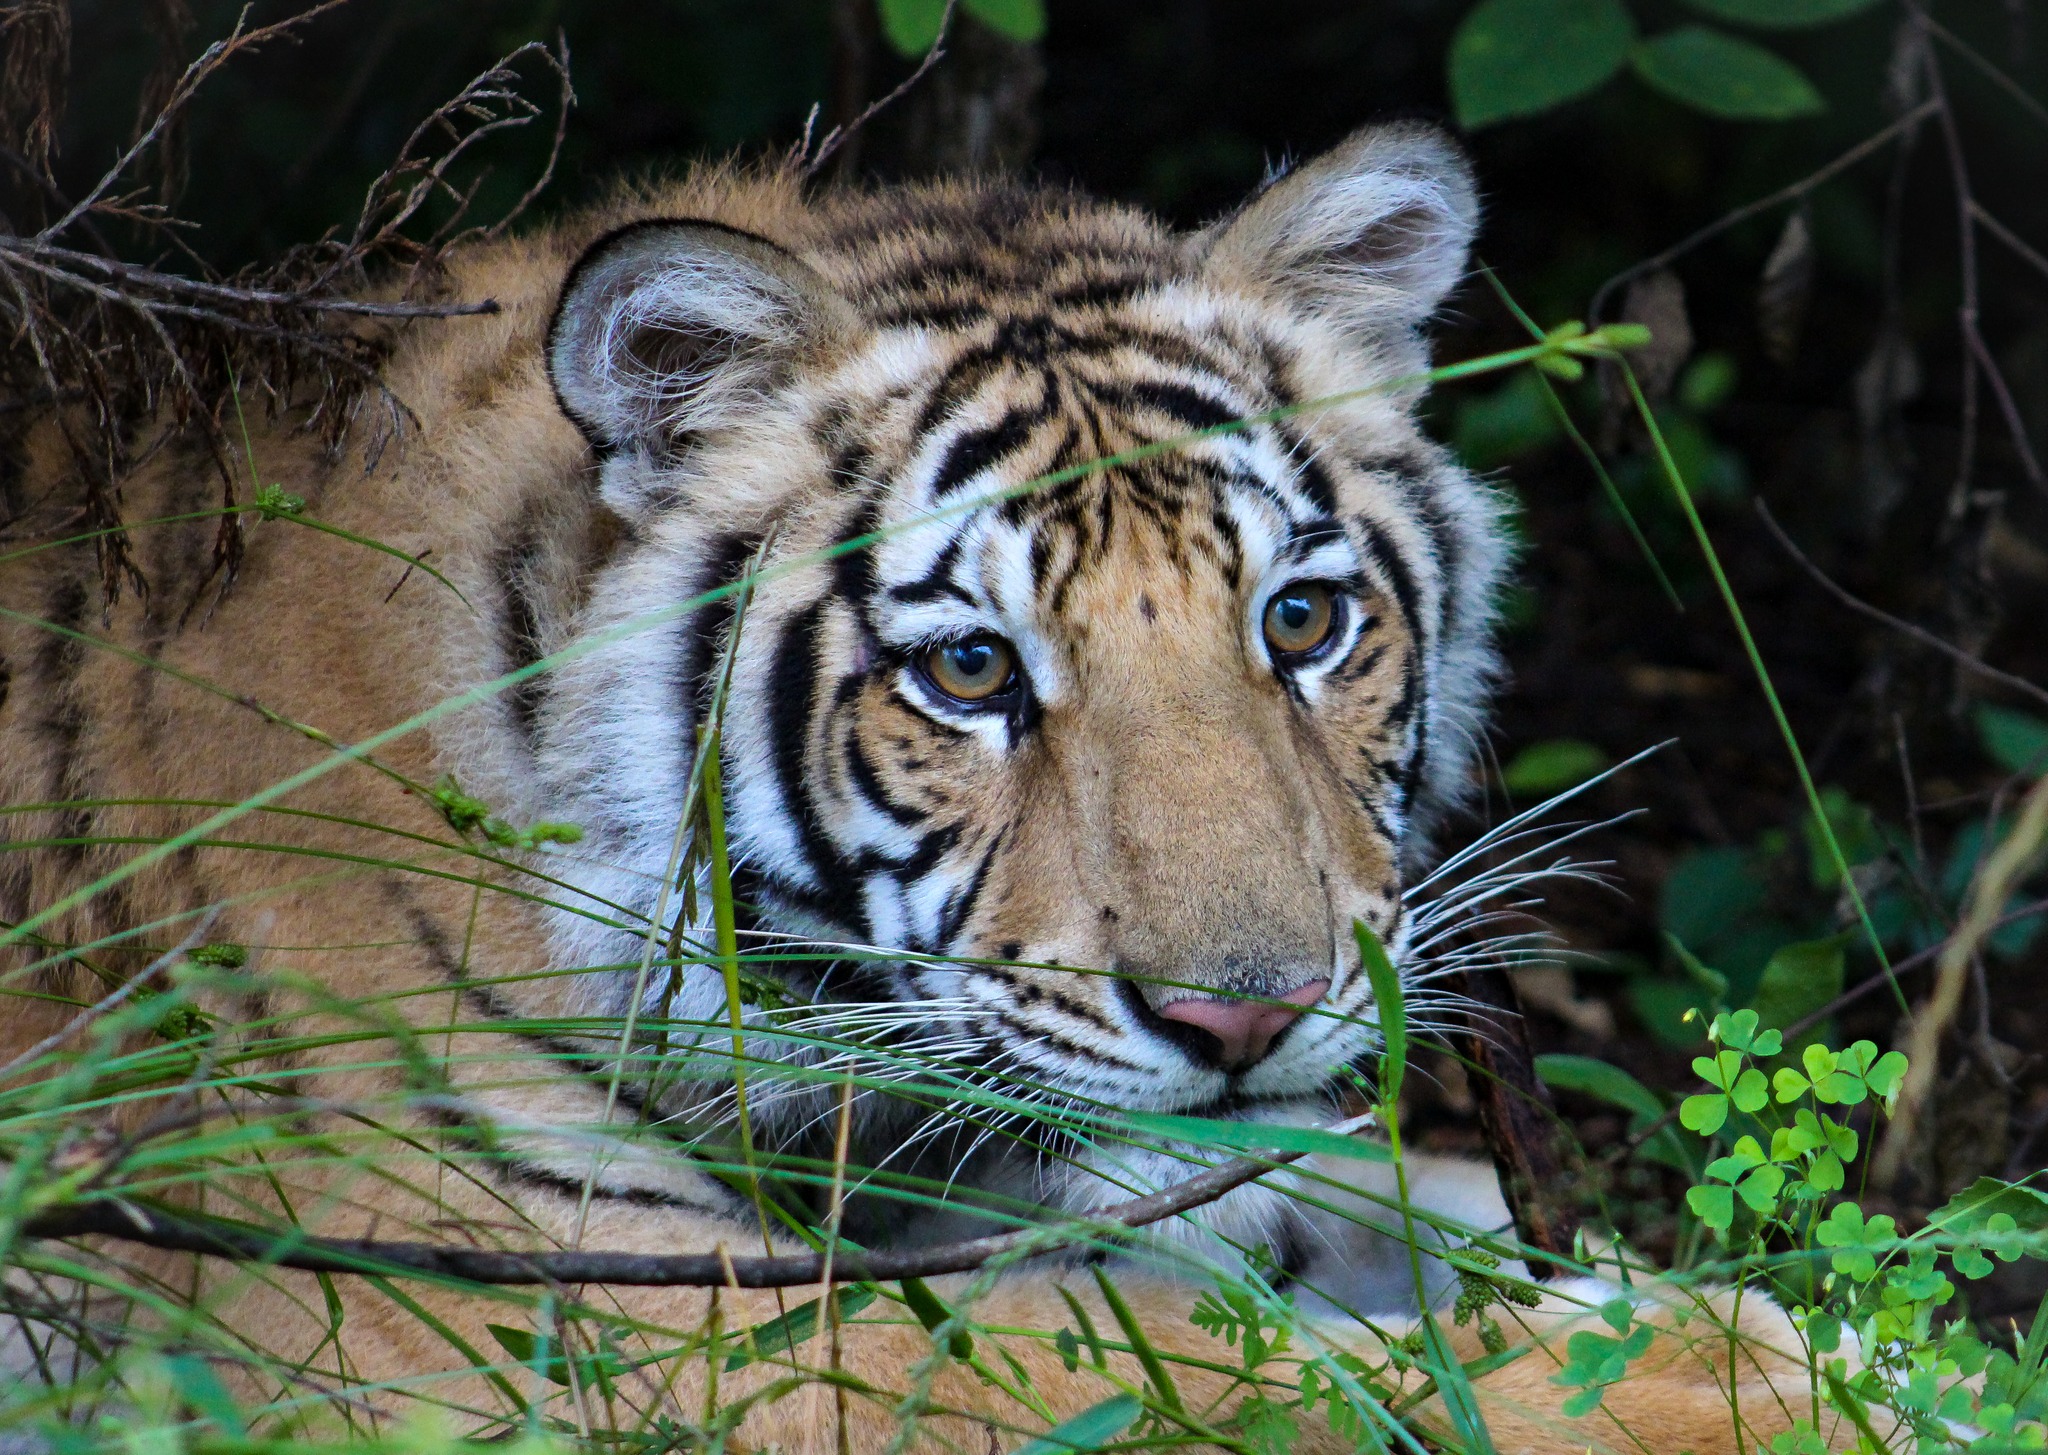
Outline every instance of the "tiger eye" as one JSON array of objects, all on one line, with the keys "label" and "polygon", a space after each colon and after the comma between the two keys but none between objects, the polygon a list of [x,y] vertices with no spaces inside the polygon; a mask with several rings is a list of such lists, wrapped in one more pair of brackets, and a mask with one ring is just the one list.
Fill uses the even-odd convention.
[{"label": "tiger eye", "polygon": [[1303,583],[1283,588],[1270,598],[1265,609],[1263,629],[1266,643],[1276,657],[1298,657],[1313,651],[1324,644],[1334,632],[1338,616],[1336,598],[1331,588],[1320,583]]},{"label": "tiger eye", "polygon": [[947,696],[969,704],[984,702],[1001,695],[1015,685],[1017,677],[1014,655],[1008,643],[993,635],[981,634],[937,644],[926,651],[921,662],[925,673],[935,687]]}]

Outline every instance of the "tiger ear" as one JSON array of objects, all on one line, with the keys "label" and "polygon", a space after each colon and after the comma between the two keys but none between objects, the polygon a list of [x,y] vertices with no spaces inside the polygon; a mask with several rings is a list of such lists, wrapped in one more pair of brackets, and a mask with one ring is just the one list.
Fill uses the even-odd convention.
[{"label": "tiger ear", "polygon": [[753,234],[705,221],[649,221],[615,231],[591,246],[567,277],[546,344],[550,377],[563,408],[601,452],[631,451],[655,459],[676,455],[692,434],[741,422],[803,361],[822,352],[849,329],[853,310],[813,268],[779,246]]},{"label": "tiger ear", "polygon": [[1311,311],[1363,333],[1415,328],[1428,319],[1463,276],[1479,213],[1472,172],[1462,153],[1442,132],[1418,124],[1367,128],[1268,186],[1235,214],[1197,237],[1210,273],[1291,296]]}]

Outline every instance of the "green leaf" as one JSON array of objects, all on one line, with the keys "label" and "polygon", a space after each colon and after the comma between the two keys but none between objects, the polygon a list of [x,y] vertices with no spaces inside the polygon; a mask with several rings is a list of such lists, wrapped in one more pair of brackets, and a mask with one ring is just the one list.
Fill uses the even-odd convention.
[{"label": "green leaf", "polygon": [[1577,1419],[1590,1414],[1601,1404],[1604,1394],[1604,1385],[1596,1385],[1572,1394],[1561,1403],[1560,1411],[1566,1418]]},{"label": "green leaf", "polygon": [[945,0],[877,0],[883,33],[897,51],[907,57],[920,56],[929,51],[940,35],[946,8]]},{"label": "green leaf", "polygon": [[1197,1146],[1242,1151],[1298,1152],[1380,1162],[1390,1161],[1391,1153],[1383,1144],[1315,1128],[1157,1113],[1127,1112],[1121,1119],[1133,1128],[1161,1138]]},{"label": "green leaf", "polygon": [[1885,1100],[1889,1112],[1891,1100],[1901,1084],[1909,1064],[1906,1056],[1902,1052],[1891,1051],[1885,1053],[1864,1073],[1864,1079],[1873,1093]]},{"label": "green leaf", "polygon": [[1896,1222],[1890,1215],[1880,1214],[1866,1220],[1859,1206],[1852,1201],[1835,1205],[1826,1220],[1815,1225],[1814,1236],[1819,1245],[1835,1250],[1831,1259],[1834,1270],[1862,1283],[1875,1276],[1877,1254],[1890,1251],[1889,1246],[1896,1238]]},{"label": "green leaf", "polygon": [[1844,946],[1840,936],[1806,941],[1781,947],[1768,962],[1750,1003],[1763,1025],[1785,1029],[1817,1011],[1841,994],[1844,975]]},{"label": "green leaf", "polygon": [[1377,1024],[1382,1040],[1380,1079],[1380,1094],[1383,1104],[1390,1107],[1397,1103],[1405,1071],[1406,1045],[1405,994],[1399,975],[1377,935],[1364,921],[1354,919],[1353,931],[1374,996]]},{"label": "green leaf", "polygon": [[1637,1118],[1654,1120],[1664,1114],[1665,1108],[1659,1097],[1626,1071],[1594,1057],[1562,1054],[1538,1055],[1535,1064],[1539,1078],[1552,1089],[1578,1092],[1630,1111]]},{"label": "green leaf", "polygon": [[1468,129],[1546,111],[1593,90],[1611,78],[1627,58],[1636,31],[1621,0],[1483,0],[1464,19],[1453,37],[1448,58],[1448,78],[1454,109],[1460,124]]},{"label": "green leaf", "polygon": [[518,1363],[531,1368],[552,1383],[567,1388],[579,1383],[604,1386],[611,1377],[675,1355],[679,1350],[669,1349],[632,1359],[615,1352],[596,1352],[575,1356],[573,1377],[570,1363],[554,1340],[541,1338],[528,1331],[497,1324],[487,1324],[486,1328],[496,1342]]},{"label": "green leaf", "polygon": [[1695,1186],[1687,1190],[1687,1204],[1705,1225],[1719,1232],[1726,1232],[1732,1224],[1734,1212],[1734,1189],[1723,1186]]},{"label": "green leaf", "polygon": [[1979,705],[1975,717],[1980,743],[1996,763],[2010,773],[2037,776],[2048,771],[2048,723],[2027,713],[1989,705]]},{"label": "green leaf", "polygon": [[1984,1229],[1995,1215],[2009,1217],[2019,1229],[2034,1233],[2048,1227],[2048,1195],[2031,1186],[2007,1183],[1993,1177],[1982,1177],[1929,1216],[1929,1225],[1948,1233],[1968,1233]]},{"label": "green leaf", "polygon": [[1728,1047],[1733,1051],[1750,1053],[1760,1058],[1778,1055],[1783,1048],[1780,1033],[1774,1029],[1760,1029],[1762,1019],[1754,1009],[1744,1009],[1717,1015],[1709,1029],[1709,1038]]},{"label": "green leaf", "polygon": [[1703,1136],[1712,1136],[1725,1124],[1730,1108],[1729,1098],[1724,1093],[1690,1095],[1680,1105],[1680,1121],[1683,1126]]},{"label": "green leaf", "polygon": [[990,28],[1014,42],[1029,43],[1041,39],[1046,29],[1046,15],[1044,0],[962,0],[962,7]]},{"label": "green leaf", "polygon": [[[1627,1072],[1597,1058],[1564,1054],[1547,1054],[1536,1057],[1537,1074],[1550,1088],[1588,1095],[1631,1112],[1628,1128],[1633,1136],[1664,1116],[1667,1109],[1660,1098]],[[1641,1157],[1691,1174],[1695,1167],[1676,1131],[1667,1125],[1637,1148]]]},{"label": "green leaf", "polygon": [[249,1432],[241,1407],[207,1362],[194,1354],[172,1354],[164,1362],[180,1398],[185,1404],[218,1427],[222,1433],[237,1439],[247,1439]]},{"label": "green leaf", "polygon": [[1104,1268],[1097,1264],[1092,1271],[1105,1302],[1118,1323],[1145,1373],[1157,1399],[1169,1410],[1179,1412],[1183,1407],[1177,1387],[1142,1325]]},{"label": "green leaf", "polygon": [[[822,1301],[816,1300],[801,1305],[781,1316],[750,1328],[741,1339],[741,1347],[727,1358],[724,1368],[729,1372],[739,1369],[759,1358],[772,1358],[810,1340],[817,1333]],[[878,1292],[873,1284],[852,1284],[841,1287],[833,1296],[838,1318],[844,1320],[873,1302]]]},{"label": "green leaf", "polygon": [[1721,20],[1763,28],[1790,29],[1826,25],[1871,8],[1878,0],[1688,0],[1692,6]]},{"label": "green leaf", "polygon": [[1769,1099],[1768,1084],[1762,1071],[1752,1067],[1743,1071],[1729,1095],[1735,1108],[1745,1113],[1753,1114],[1764,1107]]},{"label": "green leaf", "polygon": [[1052,1429],[1020,1446],[1012,1455],[1064,1455],[1097,1450],[1131,1425],[1143,1412],[1143,1402],[1134,1394],[1122,1393],[1101,1401],[1066,1419]]},{"label": "green leaf", "polygon": [[1563,437],[1564,432],[1542,379],[1529,370],[1512,373],[1506,382],[1490,392],[1473,390],[1459,397],[1452,437],[1457,454],[1470,468],[1483,471],[1503,465]]},{"label": "green leaf", "polygon": [[[955,1316],[953,1310],[921,1279],[905,1278],[899,1284],[906,1304],[928,1333],[935,1334],[938,1329]],[[955,1358],[964,1360],[972,1356],[973,1339],[964,1327],[957,1327],[947,1343],[948,1352]]]},{"label": "green leaf", "polygon": [[1596,776],[1610,766],[1609,756],[1596,745],[1575,739],[1552,739],[1533,743],[1520,750],[1503,769],[1503,782],[1510,792],[1523,797],[1546,797],[1574,787]]},{"label": "green leaf", "polygon": [[[1821,809],[1845,861],[1853,868],[1883,857],[1889,846],[1872,810],[1832,784],[1819,790]],[[1809,876],[1816,890],[1835,891],[1841,888],[1841,876],[1818,821],[1810,816],[1802,820],[1801,831],[1808,852]]]},{"label": "green leaf", "polygon": [[1842,1160],[1831,1150],[1819,1152],[1813,1159],[1807,1172],[1806,1181],[1815,1192],[1824,1193],[1840,1191],[1845,1185],[1845,1169]]},{"label": "green leaf", "polygon": [[1783,1169],[1774,1165],[1767,1165],[1757,1169],[1739,1183],[1736,1190],[1746,1204],[1759,1213],[1768,1214],[1775,1209],[1778,1195],[1785,1183],[1786,1175]]},{"label": "green leaf", "polygon": [[[1760,856],[1747,849],[1732,846],[1700,849],[1684,854],[1671,867],[1660,897],[1659,927],[1725,973],[1741,969],[1727,959],[1730,940],[1769,915],[1772,889],[1767,866]],[[1783,936],[1755,959],[1759,967],[1770,949],[1793,936]]]},{"label": "green leaf", "polygon": [[1799,69],[1758,45],[1707,27],[1693,24],[1637,44],[1631,53],[1631,61],[1639,77],[1675,100],[1712,115],[1735,120],[1785,120],[1823,111],[1825,102]]}]

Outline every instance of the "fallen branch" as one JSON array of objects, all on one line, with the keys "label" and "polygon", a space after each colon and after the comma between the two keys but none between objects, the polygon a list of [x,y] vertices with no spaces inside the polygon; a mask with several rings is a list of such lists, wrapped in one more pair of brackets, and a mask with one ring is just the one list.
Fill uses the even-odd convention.
[{"label": "fallen branch", "polygon": [[[1570,1165],[1570,1154],[1547,1090],[1536,1071],[1535,1058],[1518,995],[1507,971],[1495,965],[1466,971],[1465,993],[1496,1013],[1487,1018],[1486,1033],[1470,1036],[1469,1055],[1480,1076],[1477,1090],[1482,1128],[1520,1241],[1525,1247],[1553,1255],[1561,1267],[1574,1258],[1581,1217],[1570,1192],[1580,1182]],[[1548,1270],[1532,1259],[1531,1271],[1541,1278]]]},{"label": "fallen branch", "polygon": [[[1083,1212],[1067,1222],[919,1249],[873,1252],[838,1249],[793,1255],[655,1254],[614,1251],[509,1252],[440,1244],[325,1238],[107,1199],[57,1209],[29,1219],[23,1233],[38,1238],[108,1237],[160,1249],[323,1273],[426,1276],[489,1285],[614,1285],[778,1288],[833,1283],[888,1281],[974,1271],[1000,1258],[1038,1256],[1148,1225],[1197,1209],[1305,1154],[1279,1151],[1268,1158],[1232,1160],[1149,1195]],[[1363,1115],[1326,1128],[1338,1136],[1360,1130],[1373,1119]]]}]

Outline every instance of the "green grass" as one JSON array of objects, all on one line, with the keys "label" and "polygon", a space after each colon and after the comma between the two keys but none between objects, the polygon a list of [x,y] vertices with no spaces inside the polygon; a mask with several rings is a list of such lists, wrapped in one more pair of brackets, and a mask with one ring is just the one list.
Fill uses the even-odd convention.
[{"label": "green grass", "polygon": [[[1016,1139],[1057,1160],[1083,1149],[1167,1152],[1194,1173],[1245,1150],[1241,1132],[1061,1097],[1014,1074],[763,1008],[797,956],[741,944],[724,830],[717,713],[700,747],[662,898],[650,920],[575,893],[573,844],[559,826],[510,826],[448,784],[415,784],[377,759],[387,746],[574,658],[735,596],[737,605],[814,558],[767,567],[460,693],[344,747],[314,727],[254,709],[329,749],[321,760],[242,801],[181,801],[196,821],[173,837],[87,842],[126,854],[120,865],[0,932],[23,961],[0,989],[29,997],[35,971],[69,961],[93,969],[118,1001],[0,1079],[0,1251],[9,1310],[44,1348],[43,1379],[0,1391],[0,1437],[30,1433],[66,1451],[272,1455],[319,1449],[438,1453],[480,1441],[654,1451],[727,1449],[746,1410],[762,1400],[856,1401],[890,1414],[901,1450],[932,1428],[938,1375],[959,1362],[1037,1418],[989,1435],[1013,1452],[1218,1446],[1245,1455],[1280,1455],[1302,1418],[1331,1421],[1362,1450],[1419,1452],[1418,1379],[1448,1413],[1433,1443],[1483,1455],[1494,1447],[1473,1383],[1530,1348],[1519,1320],[1528,1285],[1493,1270],[1521,1253],[1509,1230],[1461,1228],[1410,1204],[1398,1112],[1407,1048],[1400,983],[1364,934],[1388,1050],[1373,1096],[1402,1191],[1375,1211],[1341,1212],[1339,1181],[1297,1168],[1286,1185],[1331,1216],[1368,1217],[1405,1240],[1417,1287],[1433,1232],[1470,1241],[1454,1259],[1460,1301],[1378,1361],[1343,1353],[1252,1248],[1057,1220],[1045,1235],[1145,1257],[1184,1277],[1207,1355],[1174,1354],[1128,1308],[1115,1260],[1067,1283],[1095,1289],[1112,1317],[1098,1326],[1078,1300],[1063,1328],[991,1329],[976,1308],[1017,1252],[938,1294],[922,1283],[848,1283],[826,1308],[791,1295],[761,1324],[650,1325],[607,1289],[451,1285],[492,1308],[493,1346],[468,1341],[433,1311],[452,1281],[387,1273],[323,1273],[302,1308],[328,1335],[303,1364],[252,1346],[235,1327],[235,1293],[280,1281],[255,1261],[193,1300],[120,1242],[87,1249],[23,1235],[29,1220],[87,1202],[169,1205],[202,1194],[208,1210],[283,1233],[402,1192],[433,1208],[453,1185],[495,1200],[496,1216],[465,1229],[481,1245],[521,1240],[526,1218],[489,1175],[514,1147],[436,1130],[426,1115],[479,1082],[516,1092],[537,1063],[597,1072],[607,1097],[597,1124],[556,1128],[566,1145],[609,1154],[687,1146],[702,1169],[745,1191],[760,1224],[840,1255],[845,1194],[904,1211],[970,1207],[991,1227],[1044,1227],[1040,1209],[907,1166],[855,1166],[843,1133],[804,1153],[760,1144],[761,1108],[792,1097],[841,1126],[855,1097],[896,1098],[965,1135]],[[1734,1012],[1715,1018],[1711,1087],[1686,1104],[1684,1136],[1706,1170],[1687,1202],[1694,1262],[1660,1277],[1616,1249],[1581,1271],[1634,1279],[1694,1308],[1700,1336],[1733,1338],[1706,1299],[1722,1284],[1801,1308],[1809,1423],[1829,1404],[1888,1450],[1946,1438],[1943,1418],[1968,1422],[2017,1447],[2048,1405],[2035,1341],[1998,1353],[1943,1325],[1945,1276],[2043,1252],[2048,1201],[2024,1188],[1984,1187],[1911,1234],[1861,1216],[1840,1174],[1865,1152],[1829,1132],[1851,1082],[1793,1084],[1766,1031]],[[634,976],[629,1016],[492,1019],[457,1009],[428,1028],[402,1001],[450,994],[437,984],[390,999],[337,996],[321,959],[374,946],[272,946],[251,960],[204,942],[209,920],[189,915],[76,946],[48,939],[69,911],[190,846],[306,857],[305,872],[276,891],[345,894],[379,874],[415,875],[586,914],[643,936],[637,962],[465,981],[474,990],[600,969]],[[267,837],[264,826],[313,816],[285,801],[317,778],[362,763],[442,807],[445,835],[330,819],[389,839],[377,855],[321,853]],[[344,1280],[410,1325],[467,1381],[431,1372],[378,1384],[353,1371]],[[1612,1304],[1557,1357],[1559,1394],[1589,1414],[1630,1370],[1642,1325]],[[1667,449],[1657,452],[1800,773],[1820,839],[1853,894],[1855,882],[1704,525]],[[1431,371],[1432,384],[1525,365],[1568,380],[1588,362],[1613,362],[1632,334],[1557,329],[1524,348]],[[924,1329],[929,1351],[887,1389],[852,1382],[829,1357],[845,1327],[882,1321]],[[1101,1383],[1100,1400],[1062,1421],[1003,1344],[1036,1340]],[[726,987],[723,1013],[699,1021],[640,1010],[656,977],[687,966],[715,971]],[[650,1124],[611,1122],[627,1088],[695,1089],[694,1114]],[[340,1070],[378,1073],[390,1092],[339,1107],[300,1100]],[[1034,490],[1255,422],[1243,420],[1025,483]],[[1853,1105],[1885,1103],[1898,1077],[1872,1050]],[[1462,1365],[1449,1352],[1445,1320],[1487,1330],[1488,1355]],[[710,896],[707,943],[668,928],[677,908],[700,891]],[[449,1242],[449,1227],[385,1218],[380,1239]],[[683,1368],[702,1368],[713,1393],[685,1408],[665,1388]],[[1223,1397],[1199,1404],[1183,1393],[1193,1366],[1228,1376]],[[127,990],[115,969],[141,955],[168,961],[147,988]],[[717,1379],[757,1364],[774,1376],[739,1396]],[[1657,1449],[1657,1432],[1607,1428],[1615,1447]],[[1829,1365],[1863,1339],[1877,1374]],[[273,499],[265,515],[336,533]],[[1943,1393],[1958,1374],[1983,1373],[1978,1393]],[[95,1135],[117,1113],[147,1134]],[[10,838],[0,853],[30,854],[57,845]],[[82,646],[146,660],[87,631]],[[1256,418],[1331,408],[1349,394]],[[823,552],[863,550],[884,531]],[[338,548],[389,548],[351,535]]]}]

